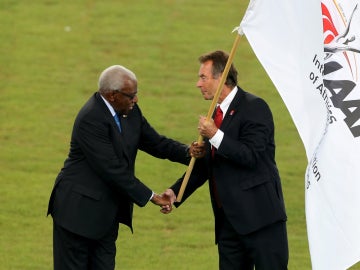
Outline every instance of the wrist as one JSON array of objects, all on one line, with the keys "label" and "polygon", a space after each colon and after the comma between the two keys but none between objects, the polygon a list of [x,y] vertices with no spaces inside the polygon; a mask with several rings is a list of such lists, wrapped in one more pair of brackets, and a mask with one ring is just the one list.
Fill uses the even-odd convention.
[{"label": "wrist", "polygon": [[153,192],[152,196],[151,196],[150,200],[152,203],[156,203],[158,199],[157,197],[158,195],[157,194]]}]

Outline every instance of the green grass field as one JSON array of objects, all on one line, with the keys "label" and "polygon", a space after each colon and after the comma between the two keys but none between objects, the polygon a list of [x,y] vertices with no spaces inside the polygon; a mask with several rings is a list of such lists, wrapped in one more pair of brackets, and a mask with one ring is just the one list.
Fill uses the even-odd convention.
[{"label": "green grass field", "polygon": [[[139,81],[139,103],[148,120],[159,132],[188,144],[198,137],[196,128],[199,115],[207,113],[210,103],[203,100],[195,85],[199,65],[197,59],[200,54],[217,49],[230,50],[236,35],[230,32],[239,24],[249,1],[136,0],[105,1],[83,0],[64,1],[46,0],[1,0],[0,5],[0,78],[2,83],[0,98],[0,166],[0,270],[52,270],[52,219],[46,216],[47,204],[54,180],[67,154],[73,121],[79,109],[96,90],[99,73],[105,68],[114,64],[124,65],[136,73]],[[217,250],[214,244],[213,221],[207,186],[204,186],[181,207],[169,215],[162,215],[152,203],[143,208],[135,207],[134,216],[134,235],[126,226],[120,226],[116,269],[139,270],[165,268],[180,270],[184,269],[217,269]],[[306,270],[311,268],[306,231],[304,204],[304,177],[306,162],[304,149],[286,107],[243,36],[234,61],[240,74],[239,79],[241,87],[264,98],[272,108],[276,127],[277,161],[281,175],[288,215],[288,230],[290,254],[289,270]],[[185,171],[186,167],[139,153],[136,169],[136,175],[157,192],[162,192]]]}]

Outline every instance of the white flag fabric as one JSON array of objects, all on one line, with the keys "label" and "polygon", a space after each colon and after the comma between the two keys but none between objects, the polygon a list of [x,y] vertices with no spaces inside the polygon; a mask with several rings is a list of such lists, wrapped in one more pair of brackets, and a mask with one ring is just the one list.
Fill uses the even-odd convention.
[{"label": "white flag fabric", "polygon": [[294,121],[304,145],[308,161],[305,177],[306,213],[308,236],[312,267],[315,270],[345,270],[360,260],[360,175],[360,118],[360,88],[358,84],[360,77],[360,11],[357,0],[313,0],[292,1],[286,0],[271,1],[265,0],[252,0],[238,29],[239,34],[245,34],[255,53],[283,99]]}]

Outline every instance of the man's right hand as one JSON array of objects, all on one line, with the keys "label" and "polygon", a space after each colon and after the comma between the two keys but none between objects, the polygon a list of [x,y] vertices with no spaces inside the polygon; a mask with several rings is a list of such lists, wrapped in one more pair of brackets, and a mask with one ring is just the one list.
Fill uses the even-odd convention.
[{"label": "man's right hand", "polygon": [[157,205],[161,206],[161,212],[166,214],[171,212],[172,210],[172,204],[170,200],[170,197],[166,195],[165,194],[160,196],[161,195],[155,194],[154,195],[151,200],[151,202]]}]

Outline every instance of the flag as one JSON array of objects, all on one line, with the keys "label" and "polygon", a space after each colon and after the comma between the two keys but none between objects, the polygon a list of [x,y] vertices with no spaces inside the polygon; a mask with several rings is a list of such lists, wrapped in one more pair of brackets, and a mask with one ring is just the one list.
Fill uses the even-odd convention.
[{"label": "flag", "polygon": [[308,162],[305,174],[305,186],[306,218],[312,269],[317,270],[344,270],[360,260],[360,188],[360,166],[356,163],[360,162],[360,88],[359,84],[360,70],[360,17],[358,4],[359,0],[325,0],[321,1],[307,0],[298,1],[280,0],[275,2],[266,0],[252,0],[237,30],[241,34],[245,34],[253,50],[280,94],[293,120],[303,142]]}]

